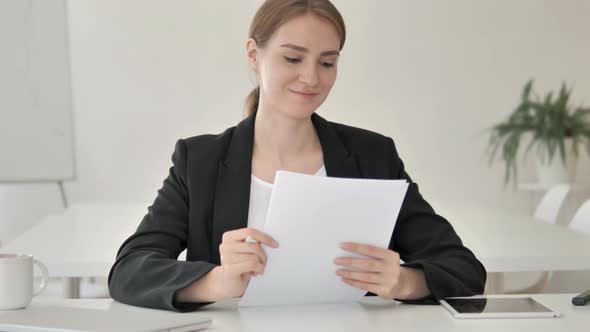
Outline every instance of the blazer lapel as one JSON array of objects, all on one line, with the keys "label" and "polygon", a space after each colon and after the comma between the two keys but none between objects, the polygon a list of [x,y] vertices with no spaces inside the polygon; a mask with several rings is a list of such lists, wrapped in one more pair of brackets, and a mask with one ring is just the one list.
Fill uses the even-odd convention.
[{"label": "blazer lapel", "polygon": [[360,178],[361,174],[356,160],[354,155],[347,150],[332,124],[320,116],[314,113],[312,116],[312,121],[318,135],[322,149],[326,172],[329,177],[352,178]]},{"label": "blazer lapel", "polygon": [[219,264],[220,260],[218,247],[221,243],[223,233],[230,230],[238,229],[247,227],[247,222],[249,206],[251,177],[251,164],[253,147],[255,115],[252,115],[241,122],[235,129],[231,139],[225,159],[219,162],[213,210],[212,241],[212,262]]}]

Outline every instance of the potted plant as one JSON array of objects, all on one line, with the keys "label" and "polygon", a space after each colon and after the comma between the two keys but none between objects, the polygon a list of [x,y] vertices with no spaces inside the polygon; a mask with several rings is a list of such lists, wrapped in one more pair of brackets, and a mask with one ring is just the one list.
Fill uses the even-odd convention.
[{"label": "potted plant", "polygon": [[578,157],[580,145],[586,148],[590,155],[590,108],[585,108],[581,106],[573,107],[569,102],[571,91],[563,82],[558,94],[555,98],[552,92],[547,93],[544,98],[531,97],[532,92],[533,80],[529,80],[525,85],[522,94],[520,103],[505,121],[492,126],[488,147],[490,165],[500,150],[500,159],[505,163],[505,173],[504,180],[507,184],[513,176],[516,182],[517,174],[517,164],[516,159],[522,140],[529,139],[525,152],[525,158],[531,149],[535,148],[537,160],[537,173],[539,182],[545,184],[551,184],[569,181],[566,160],[572,160],[570,167],[574,167]]}]

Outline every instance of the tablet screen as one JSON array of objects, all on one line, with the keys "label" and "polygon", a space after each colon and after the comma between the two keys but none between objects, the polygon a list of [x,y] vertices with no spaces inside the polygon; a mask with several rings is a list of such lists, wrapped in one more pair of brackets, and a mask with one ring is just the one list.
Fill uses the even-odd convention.
[{"label": "tablet screen", "polygon": [[444,300],[460,314],[467,313],[544,313],[553,311],[531,298],[477,298],[457,299],[449,298]]}]

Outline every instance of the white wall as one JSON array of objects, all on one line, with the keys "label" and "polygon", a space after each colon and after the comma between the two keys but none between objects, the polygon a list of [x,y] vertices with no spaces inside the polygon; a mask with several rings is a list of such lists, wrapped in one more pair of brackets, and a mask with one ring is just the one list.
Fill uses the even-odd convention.
[{"label": "white wall", "polygon": [[[489,168],[484,153],[488,137],[483,130],[506,116],[517,103],[521,88],[527,79],[535,77],[539,92],[557,88],[562,80],[575,84],[574,100],[590,106],[590,19],[590,3],[582,0],[548,1],[486,1],[336,0],[336,4],[344,15],[349,33],[339,66],[339,77],[333,92],[320,113],[328,119],[378,131],[394,138],[409,171],[427,198],[435,204],[479,204],[516,212],[528,211],[528,194],[502,188],[503,170],[501,163]],[[244,49],[249,23],[259,1],[152,1],[76,0],[69,3],[76,160],[78,180],[65,186],[71,202],[136,202],[150,204],[167,173],[175,139],[205,133],[217,133],[241,120],[242,101],[253,85],[247,69]],[[40,215],[60,209],[58,190],[50,185],[4,186],[0,187],[0,239],[6,241],[36,222]],[[580,171],[581,181],[590,182],[587,175]],[[525,171],[522,179],[532,178],[530,171]],[[588,169],[586,156],[580,169]]]}]

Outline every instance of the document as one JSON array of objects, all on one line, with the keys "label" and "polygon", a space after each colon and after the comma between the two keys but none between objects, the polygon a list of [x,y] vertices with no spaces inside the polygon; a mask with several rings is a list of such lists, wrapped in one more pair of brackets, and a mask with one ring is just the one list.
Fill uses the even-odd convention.
[{"label": "document", "polygon": [[244,307],[317,303],[347,303],[359,301],[367,292],[344,284],[335,273],[339,267],[332,262],[335,257],[363,257],[340,249],[340,242],[355,242],[387,248],[402,204],[408,187],[407,180],[397,180],[348,179],[307,175],[284,171],[279,171],[276,175],[266,220],[263,231],[279,242],[279,248],[264,247],[268,257],[265,274],[252,278],[239,304]]}]

